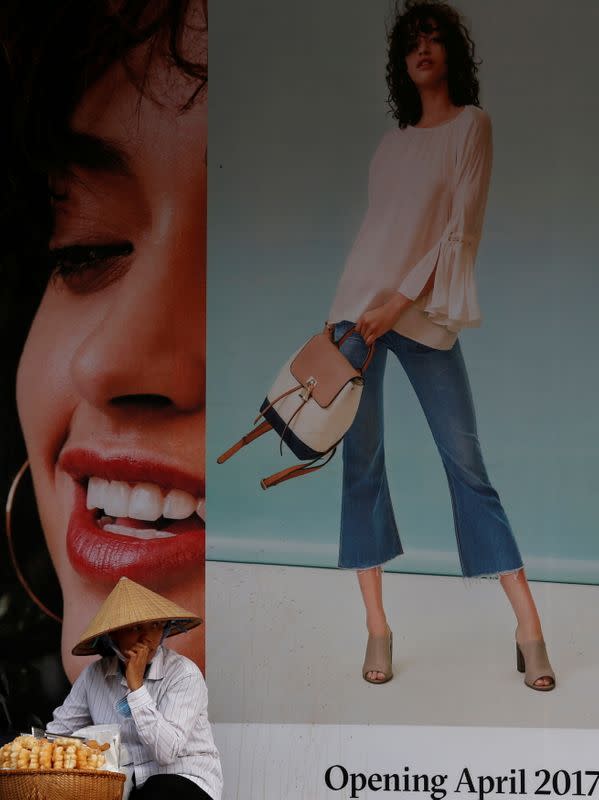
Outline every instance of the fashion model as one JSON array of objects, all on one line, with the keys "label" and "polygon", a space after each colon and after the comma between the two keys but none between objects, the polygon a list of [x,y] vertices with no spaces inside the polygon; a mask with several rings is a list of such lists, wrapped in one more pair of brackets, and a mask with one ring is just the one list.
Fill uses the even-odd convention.
[{"label": "fashion model", "polygon": [[548,659],[539,618],[515,540],[499,498],[489,480],[481,454],[470,387],[457,335],[462,328],[479,325],[480,319],[473,272],[482,226],[492,164],[492,135],[490,118],[480,107],[474,45],[460,15],[445,2],[409,0],[396,16],[390,35],[387,74],[390,106],[399,126],[384,136],[369,167],[369,207],[344,269],[328,318],[338,340],[355,323],[356,330],[341,348],[356,367],[364,361],[367,347],[376,342],[356,420],[345,438],[339,567],[356,569],[365,606],[368,638],[362,677],[374,684],[392,679],[392,635],[383,605],[381,564],[402,553],[386,478],[383,431],[383,379],[388,351],[398,358],[420,401],[444,465],[449,483],[461,569],[465,577],[497,576],[516,616],[517,666],[531,689],[546,691],[555,688],[555,677]]}]

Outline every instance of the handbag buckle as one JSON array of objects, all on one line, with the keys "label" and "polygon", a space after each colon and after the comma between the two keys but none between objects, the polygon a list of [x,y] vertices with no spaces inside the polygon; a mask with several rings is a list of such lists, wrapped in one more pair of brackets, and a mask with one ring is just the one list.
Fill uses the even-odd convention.
[{"label": "handbag buckle", "polygon": [[311,395],[318,382],[315,378],[311,376],[307,379],[305,384],[299,394],[302,401],[307,402]]}]

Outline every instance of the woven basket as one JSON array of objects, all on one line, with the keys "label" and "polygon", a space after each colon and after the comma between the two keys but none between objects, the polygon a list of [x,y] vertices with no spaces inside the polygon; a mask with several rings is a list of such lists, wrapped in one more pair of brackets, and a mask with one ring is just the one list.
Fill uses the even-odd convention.
[{"label": "woven basket", "polygon": [[126,776],[121,773],[103,770],[99,771],[69,770],[14,770],[0,769],[0,800],[121,800]]}]

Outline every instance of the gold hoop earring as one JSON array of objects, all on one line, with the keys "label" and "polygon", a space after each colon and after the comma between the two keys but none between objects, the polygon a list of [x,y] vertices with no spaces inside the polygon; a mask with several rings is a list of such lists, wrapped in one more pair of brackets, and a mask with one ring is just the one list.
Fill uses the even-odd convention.
[{"label": "gold hoop earring", "polygon": [[29,597],[42,611],[45,614],[57,622],[62,624],[62,619],[46,607],[36,595],[30,587],[18,564],[12,536],[12,515],[14,499],[21,480],[29,467],[29,463],[27,459],[17,473],[10,487],[7,498],[5,510],[6,529],[6,533],[10,558],[17,577],[21,585]]}]

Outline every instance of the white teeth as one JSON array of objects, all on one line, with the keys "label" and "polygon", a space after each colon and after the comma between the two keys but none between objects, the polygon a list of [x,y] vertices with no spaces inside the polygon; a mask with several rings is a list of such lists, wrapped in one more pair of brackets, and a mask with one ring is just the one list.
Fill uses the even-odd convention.
[{"label": "white teeth", "polygon": [[[172,489],[165,495],[158,485],[146,482],[137,483],[132,486],[123,481],[110,481],[93,476],[88,480],[86,504],[88,510],[103,510],[106,516],[136,519],[145,522],[152,522],[162,518],[181,521],[197,513],[203,520],[205,504],[204,499],[198,500],[190,493],[177,489]],[[129,535],[120,530],[114,532]]]},{"label": "white teeth", "polygon": [[104,504],[104,509],[107,515],[118,517],[126,517],[128,513],[129,502],[131,491],[127,483],[120,481],[110,481],[105,491]]},{"label": "white teeth", "polygon": [[163,497],[159,487],[154,484],[146,483],[137,484],[130,492],[130,496],[127,517],[144,521],[155,521],[162,516],[163,501]]},{"label": "white teeth", "polygon": [[91,477],[89,480],[87,490],[87,509],[104,508],[105,492],[106,488],[108,485],[108,481],[95,477]]},{"label": "white teeth", "polygon": [[196,514],[201,518],[199,519],[205,520],[205,499],[200,499],[197,504],[196,509]]},{"label": "white teeth", "polygon": [[190,494],[181,490],[174,489],[169,491],[164,500],[164,507],[162,513],[163,516],[169,519],[184,519],[190,516],[194,513],[196,504],[196,499]]},{"label": "white teeth", "polygon": [[121,525],[111,524],[103,526],[105,531],[133,538],[147,540],[163,538],[171,538],[176,535],[165,531],[152,529],[133,529]]}]

